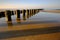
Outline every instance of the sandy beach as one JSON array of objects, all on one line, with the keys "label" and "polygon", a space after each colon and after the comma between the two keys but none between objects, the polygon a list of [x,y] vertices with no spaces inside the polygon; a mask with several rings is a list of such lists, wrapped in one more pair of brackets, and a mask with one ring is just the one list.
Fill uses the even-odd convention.
[{"label": "sandy beach", "polygon": [[[3,27],[1,25],[0,30],[0,40],[60,40],[60,22],[57,22],[53,23],[55,22],[49,23],[50,22],[46,23],[33,23],[20,25],[11,26],[7,26]],[[56,13],[60,13],[60,10],[44,10],[41,12],[48,12],[51,13],[49,12]]]}]

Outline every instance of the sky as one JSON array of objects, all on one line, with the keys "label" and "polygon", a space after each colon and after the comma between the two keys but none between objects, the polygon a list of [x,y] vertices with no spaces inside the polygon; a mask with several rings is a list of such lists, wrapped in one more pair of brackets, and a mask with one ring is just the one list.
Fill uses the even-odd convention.
[{"label": "sky", "polygon": [[59,8],[60,10],[60,0],[0,0],[0,9],[20,9],[18,8],[23,9],[36,8]]}]

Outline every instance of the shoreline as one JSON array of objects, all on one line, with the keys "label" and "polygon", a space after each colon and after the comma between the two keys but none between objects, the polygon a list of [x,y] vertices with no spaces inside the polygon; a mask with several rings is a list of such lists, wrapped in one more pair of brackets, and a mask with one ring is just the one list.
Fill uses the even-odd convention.
[{"label": "shoreline", "polygon": [[42,10],[42,12],[51,12],[56,13],[60,13],[60,10]]}]

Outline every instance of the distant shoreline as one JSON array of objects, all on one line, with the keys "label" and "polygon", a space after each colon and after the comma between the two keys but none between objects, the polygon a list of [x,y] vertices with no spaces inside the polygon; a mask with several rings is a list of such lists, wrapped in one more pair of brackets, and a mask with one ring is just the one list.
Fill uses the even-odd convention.
[{"label": "distant shoreline", "polygon": [[[48,10],[43,9],[42,12],[49,12],[60,13],[60,9]],[[0,13],[2,11],[8,10],[6,9],[0,9]],[[12,10],[19,10],[17,9],[9,9]]]},{"label": "distant shoreline", "polygon": [[41,10],[44,12],[49,12],[60,13],[60,10]]}]

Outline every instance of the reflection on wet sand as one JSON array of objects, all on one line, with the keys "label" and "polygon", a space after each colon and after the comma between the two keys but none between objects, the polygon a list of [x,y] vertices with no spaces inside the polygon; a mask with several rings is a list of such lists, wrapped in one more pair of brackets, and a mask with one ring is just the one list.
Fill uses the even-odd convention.
[{"label": "reflection on wet sand", "polygon": [[16,19],[17,24],[18,23],[21,23],[21,19]]},{"label": "reflection on wet sand", "polygon": [[56,27],[52,27],[44,28],[40,28],[36,29],[38,28],[34,29],[22,30],[9,31],[4,32],[0,32],[0,39],[12,38],[17,37],[22,37],[27,36],[36,35],[49,34],[59,32],[60,32],[60,27],[58,26]]},{"label": "reflection on wet sand", "polygon": [[8,22],[7,20],[7,24],[8,28],[11,28],[13,26],[12,21]]}]

